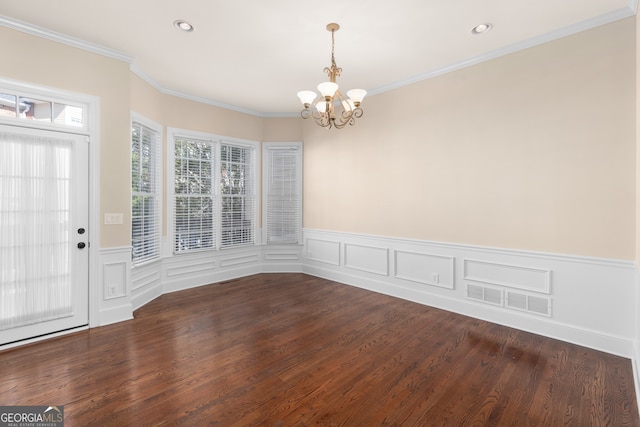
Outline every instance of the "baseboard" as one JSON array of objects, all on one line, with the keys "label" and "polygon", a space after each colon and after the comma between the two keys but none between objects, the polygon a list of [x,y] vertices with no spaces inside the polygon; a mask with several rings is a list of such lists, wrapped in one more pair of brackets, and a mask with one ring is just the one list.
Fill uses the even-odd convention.
[{"label": "baseboard", "polygon": [[11,349],[28,345],[42,342],[48,340],[69,335],[88,330],[89,326],[85,325],[80,327],[74,328],[67,330],[52,333],[11,343],[10,344],[0,345],[0,353]]},{"label": "baseboard", "polygon": [[110,307],[101,309],[99,313],[99,318],[100,326],[105,326],[111,324],[117,323],[122,321],[129,320],[133,318],[133,306],[129,303],[124,303],[124,304],[112,306]]},{"label": "baseboard", "polygon": [[265,273],[302,273],[303,269],[302,262],[295,264],[276,264],[278,265],[270,264],[262,264],[261,269],[260,267],[260,272]]},{"label": "baseboard", "polygon": [[152,301],[158,297],[162,295],[162,286],[161,285],[157,286],[151,287],[146,288],[141,291],[134,293],[131,299],[132,310],[134,311]]},{"label": "baseboard", "polygon": [[636,327],[635,334],[635,338],[633,341],[633,348],[634,350],[632,359],[633,377],[636,395],[636,401],[639,413],[640,413],[640,272],[636,265],[636,293],[635,297],[636,307],[636,314],[635,323]]},{"label": "baseboard", "polygon": [[247,266],[240,268],[223,270],[204,275],[197,275],[186,278],[180,278],[163,282],[163,294],[175,292],[192,288],[221,282],[260,273],[262,272],[259,265]]},{"label": "baseboard", "polygon": [[636,401],[638,408],[640,414],[640,343],[637,339],[634,344],[634,354],[631,360],[633,371],[633,377],[635,389],[636,397]]}]

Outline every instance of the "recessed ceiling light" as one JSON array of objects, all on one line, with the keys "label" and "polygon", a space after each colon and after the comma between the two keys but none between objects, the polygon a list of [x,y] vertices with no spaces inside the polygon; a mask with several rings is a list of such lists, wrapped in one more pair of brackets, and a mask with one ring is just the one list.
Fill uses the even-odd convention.
[{"label": "recessed ceiling light", "polygon": [[188,22],[183,20],[178,20],[174,21],[174,26],[179,29],[186,32],[190,32],[194,31],[194,26]]},{"label": "recessed ceiling light", "polygon": [[484,23],[478,25],[474,27],[471,31],[472,34],[480,34],[484,33],[488,31],[493,27],[490,23]]}]

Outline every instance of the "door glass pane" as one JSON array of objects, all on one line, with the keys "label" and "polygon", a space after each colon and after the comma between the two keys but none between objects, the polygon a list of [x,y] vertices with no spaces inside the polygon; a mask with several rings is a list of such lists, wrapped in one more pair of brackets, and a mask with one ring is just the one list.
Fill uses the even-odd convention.
[{"label": "door glass pane", "polygon": [[0,93],[0,117],[11,117],[16,118],[16,96],[10,94]]},{"label": "door glass pane", "polygon": [[58,124],[75,127],[81,127],[84,125],[83,114],[83,107],[74,106],[60,103],[54,103],[53,108],[53,122]]},{"label": "door glass pane", "polygon": [[34,99],[35,98],[19,97],[19,116],[24,119],[51,123],[52,112],[51,109],[51,102],[49,101]]},{"label": "door glass pane", "polygon": [[71,232],[70,226],[71,192],[71,171],[72,141],[24,135],[0,134],[0,330],[71,316],[73,312],[72,278],[70,264]]}]

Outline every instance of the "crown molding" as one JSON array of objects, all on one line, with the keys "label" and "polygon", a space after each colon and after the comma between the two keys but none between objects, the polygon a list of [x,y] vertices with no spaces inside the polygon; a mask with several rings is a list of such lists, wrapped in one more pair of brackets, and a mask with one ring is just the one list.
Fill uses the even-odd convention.
[{"label": "crown molding", "polygon": [[636,15],[638,0],[629,0],[628,6],[594,18],[566,27],[517,43],[474,57],[412,77],[411,78],[373,89],[369,91],[368,95],[371,96],[382,93],[455,71],[478,64],[536,46],[588,30],[626,18]]},{"label": "crown molding", "polygon": [[70,46],[128,63],[133,62],[133,57],[118,51],[95,44],[44,28],[20,21],[15,19],[0,15],[0,25],[11,29]]},{"label": "crown molding", "polygon": [[265,113],[241,107],[236,105],[220,102],[212,99],[172,90],[164,87],[150,76],[134,64],[130,64],[131,71],[143,80],[160,92],[164,94],[192,101],[221,108],[255,116],[262,118],[297,117],[299,113],[290,113],[286,112],[278,113]]},{"label": "crown molding", "polygon": [[0,15],[0,25],[8,28],[69,46],[114,59],[130,64],[131,71],[133,72],[160,92],[169,95],[178,97],[205,104],[260,117],[289,117],[296,115],[292,113],[264,113],[194,95],[183,93],[165,88],[138,67],[133,64],[134,58],[127,54],[76,38],[8,17]]}]

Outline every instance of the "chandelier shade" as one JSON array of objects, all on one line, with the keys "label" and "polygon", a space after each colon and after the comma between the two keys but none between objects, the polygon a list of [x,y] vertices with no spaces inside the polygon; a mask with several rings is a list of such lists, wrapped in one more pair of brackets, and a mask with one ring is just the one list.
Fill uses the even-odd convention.
[{"label": "chandelier shade", "polygon": [[347,96],[354,102],[354,104],[358,106],[362,101],[366,95],[368,91],[361,89],[352,89],[347,92]]},{"label": "chandelier shade", "polygon": [[338,89],[339,85],[334,82],[323,82],[317,86],[318,91],[320,92],[323,97],[328,98],[332,98],[335,94],[335,93]]},{"label": "chandelier shade", "polygon": [[334,127],[340,129],[347,125],[355,125],[355,118],[360,118],[363,114],[361,104],[367,93],[365,89],[352,89],[347,92],[347,99],[342,95],[336,82],[336,78],[341,75],[342,69],[336,66],[334,51],[334,37],[335,31],[339,30],[340,26],[335,23],[330,23],[325,28],[332,33],[331,63],[331,67],[325,67],[324,71],[329,76],[329,81],[321,83],[316,87],[321,96],[320,100],[314,104],[315,99],[319,96],[316,92],[308,90],[300,91],[297,94],[304,108],[301,112],[302,119],[312,118],[319,126],[329,128]]},{"label": "chandelier shade", "polygon": [[316,92],[305,90],[306,91],[301,91],[297,94],[299,98],[303,105],[307,106],[311,105],[317,96]]}]

